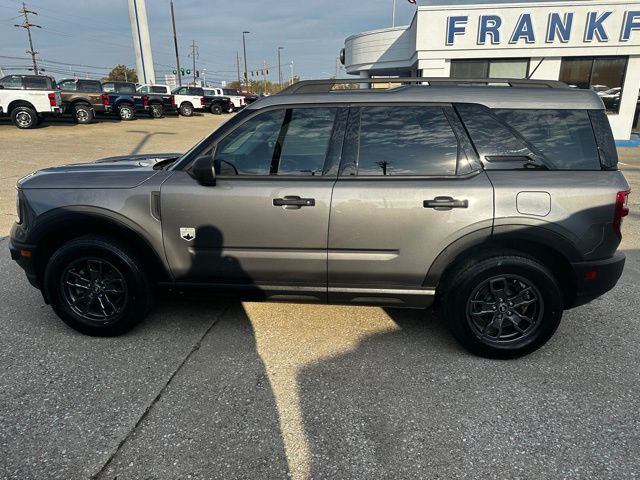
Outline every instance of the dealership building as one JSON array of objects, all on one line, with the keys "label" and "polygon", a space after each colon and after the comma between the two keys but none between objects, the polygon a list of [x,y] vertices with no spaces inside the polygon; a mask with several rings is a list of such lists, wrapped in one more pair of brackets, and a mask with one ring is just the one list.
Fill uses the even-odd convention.
[{"label": "dealership building", "polygon": [[592,88],[603,99],[616,140],[626,140],[638,125],[638,100],[640,85],[640,3],[616,0],[594,1],[509,3],[457,3],[452,4],[434,3],[418,7],[410,25],[356,33],[345,40],[344,62],[347,72],[364,78],[402,76],[466,78],[524,78],[560,80],[576,88]]}]

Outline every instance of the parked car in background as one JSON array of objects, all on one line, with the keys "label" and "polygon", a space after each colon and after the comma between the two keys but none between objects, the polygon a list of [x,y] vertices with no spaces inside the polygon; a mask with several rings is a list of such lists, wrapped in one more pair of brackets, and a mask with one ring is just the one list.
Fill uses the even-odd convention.
[{"label": "parked car in background", "polygon": [[205,102],[203,88],[186,86],[181,86],[174,89],[172,92],[175,97],[175,102],[179,113],[184,116],[192,116],[195,111],[201,111],[205,109]]},{"label": "parked car in background", "polygon": [[240,94],[236,89],[228,88],[223,88],[216,87],[212,88],[205,88],[205,94],[211,96],[226,97],[230,99],[232,104],[232,111],[238,111],[246,106],[245,96]]},{"label": "parked car in background", "polygon": [[0,116],[9,116],[17,128],[26,129],[35,128],[45,117],[58,115],[64,112],[64,107],[61,95],[53,78],[46,76],[24,75],[9,75],[0,79]]},{"label": "parked car in background", "polygon": [[249,105],[255,102],[261,98],[261,96],[256,94],[249,93],[245,93],[244,95],[245,99],[245,104],[248,105]]},{"label": "parked car in background", "polygon": [[66,113],[72,115],[77,124],[88,124],[94,121],[96,114],[110,113],[111,109],[109,102],[108,94],[103,93],[101,81],[96,80],[74,79],[63,79],[58,82],[58,86],[61,92],[62,101],[65,108]]},{"label": "parked car in background", "polygon": [[170,89],[167,85],[156,85],[147,84],[137,86],[137,91],[148,96],[149,114],[154,118],[159,118],[166,113],[175,113],[177,109],[175,99]]}]

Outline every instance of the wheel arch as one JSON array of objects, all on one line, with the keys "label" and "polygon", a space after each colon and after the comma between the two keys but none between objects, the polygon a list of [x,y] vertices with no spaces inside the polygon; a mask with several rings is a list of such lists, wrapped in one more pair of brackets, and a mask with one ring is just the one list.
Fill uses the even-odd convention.
[{"label": "wheel arch", "polygon": [[25,107],[30,108],[37,112],[37,111],[33,104],[25,100],[21,100],[20,99],[16,100],[13,100],[9,105],[7,111],[8,114],[12,114],[11,113],[15,108],[20,107]]},{"label": "wheel arch", "polygon": [[161,281],[170,280],[170,274],[161,252],[156,251],[151,242],[144,234],[140,233],[141,229],[137,224],[117,213],[98,208],[86,207],[65,207],[50,211],[42,215],[31,229],[28,236],[28,242],[36,247],[35,263],[37,279],[40,283],[47,264],[52,255],[62,244],[79,237],[89,234],[99,234],[119,240],[131,248],[132,252],[136,254],[152,272],[153,277]]},{"label": "wheel arch", "polygon": [[466,263],[479,259],[486,258],[488,254],[504,252],[510,254],[519,253],[534,258],[551,270],[563,288],[563,295],[566,305],[573,304],[576,292],[576,279],[570,263],[582,260],[582,256],[578,250],[569,240],[557,233],[542,227],[520,226],[504,226],[493,229],[488,228],[477,231],[460,238],[445,248],[431,265],[423,283],[424,286],[435,286],[437,290],[441,289],[458,269]]}]

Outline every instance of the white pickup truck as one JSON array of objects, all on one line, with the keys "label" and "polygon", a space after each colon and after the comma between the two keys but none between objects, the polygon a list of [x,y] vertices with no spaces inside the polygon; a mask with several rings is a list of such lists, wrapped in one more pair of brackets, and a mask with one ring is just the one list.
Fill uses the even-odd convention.
[{"label": "white pickup truck", "polygon": [[60,93],[53,78],[45,76],[27,75],[10,75],[0,79],[0,117],[9,116],[17,128],[26,129],[35,128],[44,117],[62,114],[64,110]]},{"label": "white pickup truck", "polygon": [[233,111],[237,111],[245,107],[246,105],[245,97],[240,95],[236,89],[226,88],[221,88],[216,87],[212,88],[205,88],[204,90],[206,95],[222,97],[222,96],[227,97],[230,99],[233,105]]}]

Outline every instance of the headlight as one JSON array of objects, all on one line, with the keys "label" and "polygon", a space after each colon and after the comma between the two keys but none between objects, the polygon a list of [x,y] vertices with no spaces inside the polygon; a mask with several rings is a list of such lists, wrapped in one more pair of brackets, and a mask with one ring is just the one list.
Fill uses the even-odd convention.
[{"label": "headlight", "polygon": [[19,190],[16,190],[16,211],[17,217],[16,222],[17,224],[21,224],[23,219],[22,216],[22,204],[20,192]]}]

